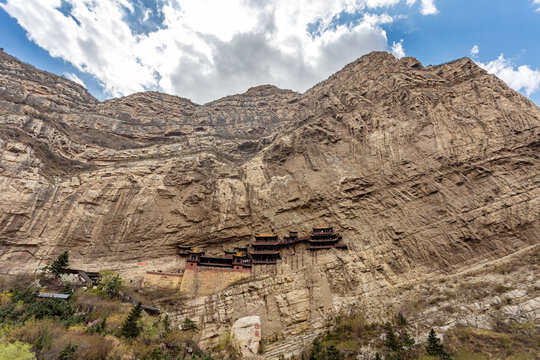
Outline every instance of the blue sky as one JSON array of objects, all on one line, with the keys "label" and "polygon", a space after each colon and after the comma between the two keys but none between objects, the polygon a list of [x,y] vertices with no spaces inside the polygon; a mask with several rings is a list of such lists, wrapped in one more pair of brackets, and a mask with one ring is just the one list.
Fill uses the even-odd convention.
[{"label": "blue sky", "polygon": [[302,92],[340,69],[349,62],[373,50],[387,50],[397,56],[414,56],[425,65],[442,63],[468,56],[538,104],[540,97],[540,0],[334,0],[298,0],[293,2],[286,0],[99,0],[0,0],[0,45],[5,51],[34,66],[66,77],[81,83],[100,100],[146,90],[156,90],[189,98],[201,104],[230,94],[243,92],[252,86],[268,83]]}]

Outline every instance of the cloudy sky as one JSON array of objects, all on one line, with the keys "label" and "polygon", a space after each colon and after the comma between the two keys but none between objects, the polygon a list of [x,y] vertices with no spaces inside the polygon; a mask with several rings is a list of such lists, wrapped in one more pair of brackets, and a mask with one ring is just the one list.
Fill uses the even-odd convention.
[{"label": "cloudy sky", "polygon": [[0,46],[7,52],[32,65],[84,84],[94,96],[101,100],[147,90],[155,90],[189,98],[198,103],[204,103],[228,95],[246,91],[249,87],[268,83],[302,92],[340,69],[349,62],[373,50],[387,50],[397,57],[414,56],[425,65],[442,63],[468,55],[481,66],[499,77],[540,105],[540,0],[230,0],[0,0]]}]

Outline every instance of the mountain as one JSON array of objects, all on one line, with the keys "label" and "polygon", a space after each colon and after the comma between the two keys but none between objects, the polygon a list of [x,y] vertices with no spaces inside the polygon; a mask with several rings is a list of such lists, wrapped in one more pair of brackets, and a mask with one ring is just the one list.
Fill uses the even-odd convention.
[{"label": "mountain", "polygon": [[[0,51],[0,271],[6,273],[29,272],[69,248],[74,268],[115,269],[128,277],[141,276],[147,269],[137,265],[143,262],[168,270],[178,267],[177,245],[194,246],[212,253],[249,243],[252,233],[274,231],[282,237],[291,229],[307,235],[314,226],[327,224],[340,231],[350,250],[332,253],[331,257],[283,277],[263,280],[264,288],[220,295],[222,301],[250,293],[255,300],[249,307],[224,310],[228,315],[208,321],[204,337],[254,306],[266,315],[263,327],[293,335],[299,326],[321,327],[323,317],[371,292],[435,275],[452,274],[538,246],[540,231],[540,108],[467,58],[440,65],[425,67],[414,58],[397,59],[388,53],[375,52],[362,57],[302,94],[266,85],[202,105],[174,96],[149,91],[99,103],[82,87],[69,80],[35,69]],[[270,320],[277,308],[303,313],[298,319],[279,312]],[[201,305],[192,305],[191,314],[205,315]],[[226,306],[208,297],[206,308]],[[269,300],[268,286],[275,289],[276,300]]]}]

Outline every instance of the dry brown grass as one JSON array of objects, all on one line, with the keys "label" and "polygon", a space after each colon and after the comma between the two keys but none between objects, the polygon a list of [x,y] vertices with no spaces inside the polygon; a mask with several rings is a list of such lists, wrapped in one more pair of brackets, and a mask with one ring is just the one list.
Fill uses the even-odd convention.
[{"label": "dry brown grass", "polygon": [[453,329],[445,334],[445,346],[457,354],[462,354],[466,360],[465,354],[472,356],[481,355],[486,356],[490,359],[534,359],[536,355],[536,351],[537,347],[540,342],[540,335],[537,329],[531,327],[531,332],[517,333],[499,332],[482,329],[457,327]]}]

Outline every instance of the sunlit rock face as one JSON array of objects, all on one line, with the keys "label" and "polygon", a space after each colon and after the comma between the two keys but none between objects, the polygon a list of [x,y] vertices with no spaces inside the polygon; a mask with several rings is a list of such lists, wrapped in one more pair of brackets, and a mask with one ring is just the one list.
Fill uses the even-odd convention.
[{"label": "sunlit rock face", "polygon": [[397,59],[386,53],[373,53],[362,57],[303,94],[264,85],[202,106],[176,96],[147,92],[99,103],[76,83],[35,69],[1,52],[0,63],[0,211],[1,271],[17,272],[32,269],[69,248],[73,262],[95,268],[135,269],[139,263],[176,256],[175,245],[193,245],[212,251],[247,243],[254,232],[273,230],[282,236],[291,228],[307,234],[317,224],[328,224],[342,232],[352,251],[382,264],[389,276],[421,270],[450,269],[485,259],[505,255],[536,242],[539,236],[539,167],[540,109],[468,59],[426,68],[413,58]]},{"label": "sunlit rock face", "polygon": [[261,325],[259,316],[249,316],[238,319],[232,326],[232,338],[235,346],[243,359],[252,359],[257,358],[261,336]]},{"label": "sunlit rock face", "polygon": [[[224,301],[222,323],[231,326],[241,316],[261,315],[230,310],[233,305],[221,296],[229,290],[231,297],[249,293],[265,312],[261,317],[262,327],[274,331],[285,325],[291,334],[323,321],[320,315],[332,313],[337,298],[358,296],[431,274],[450,273],[536,245],[540,236],[540,108],[465,58],[442,65],[425,67],[412,57],[399,60],[386,53],[370,53],[302,94],[265,85],[200,106],[180,97],[150,92],[99,102],[76,83],[35,69],[0,51],[0,271],[12,273],[33,271],[68,248],[73,266],[90,270],[115,269],[132,278],[149,269],[175,270],[183,265],[177,256],[177,245],[194,246],[213,254],[249,243],[252,233],[273,231],[282,236],[292,229],[306,236],[314,225],[329,225],[342,234],[349,251],[331,251],[328,265],[306,255],[305,263],[285,265],[293,270],[261,280],[261,290],[245,286],[239,294],[228,288],[211,301]],[[283,293],[270,292],[271,285]],[[197,314],[196,303],[190,312]]]}]

